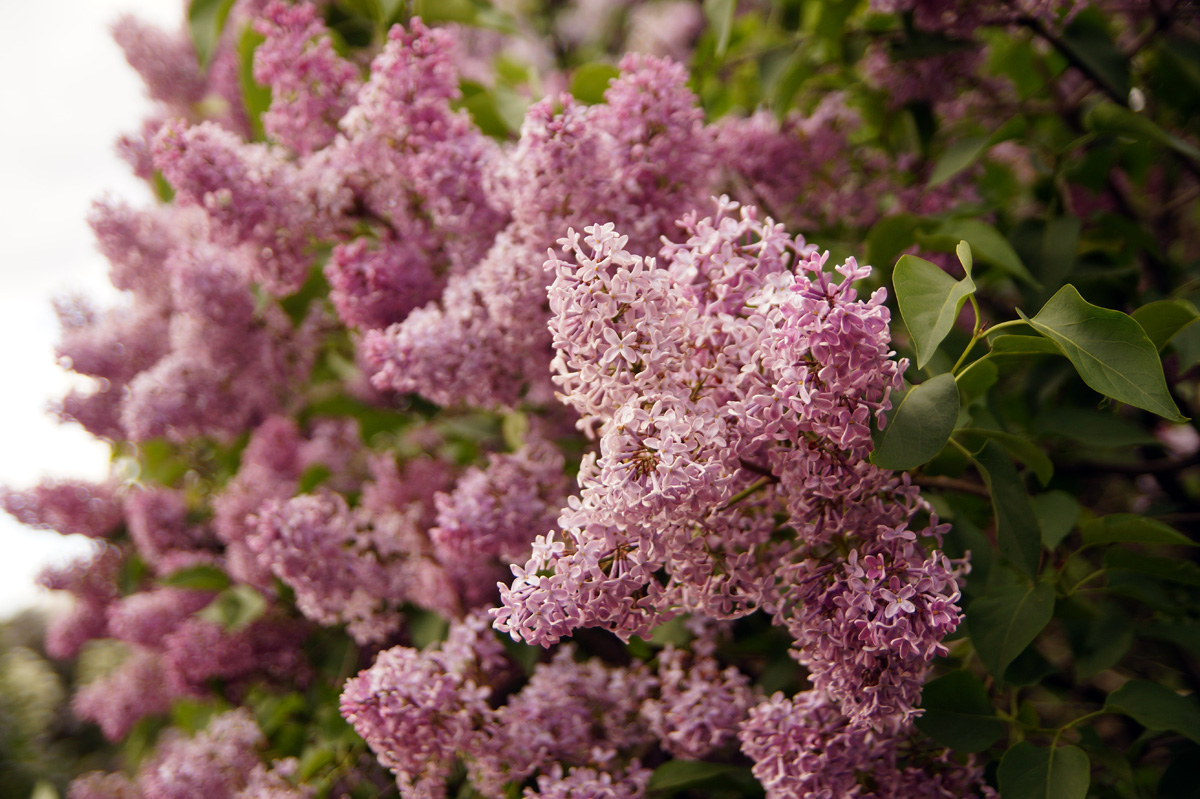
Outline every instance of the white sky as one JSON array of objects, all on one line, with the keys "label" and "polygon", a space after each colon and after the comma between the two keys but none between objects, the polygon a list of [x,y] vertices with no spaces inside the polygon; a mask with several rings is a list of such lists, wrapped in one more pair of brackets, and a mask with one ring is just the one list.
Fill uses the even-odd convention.
[{"label": "white sky", "polygon": [[[150,194],[115,155],[113,144],[120,133],[136,130],[150,107],[137,78],[109,36],[108,25],[126,10],[163,27],[177,28],[183,16],[182,0],[60,0],[31,3],[0,2],[0,30],[7,32],[0,53],[0,205],[0,484],[26,488],[45,475],[99,479],[107,473],[108,448],[75,426],[62,426],[44,414],[45,403],[64,394],[72,379],[55,365],[53,349],[58,327],[49,301],[58,294],[82,292],[107,304],[115,294],[108,284],[106,262],[95,250],[85,219],[91,202],[107,193],[137,204],[150,203]],[[44,593],[32,582],[44,564],[68,561],[87,551],[88,541],[24,528],[0,510],[0,620],[38,599]]]}]

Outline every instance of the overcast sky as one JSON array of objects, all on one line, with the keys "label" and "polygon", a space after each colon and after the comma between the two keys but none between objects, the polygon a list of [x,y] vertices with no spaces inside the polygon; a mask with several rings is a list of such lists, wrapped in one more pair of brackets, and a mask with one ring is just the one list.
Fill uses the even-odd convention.
[{"label": "overcast sky", "polygon": [[[58,331],[50,300],[59,293],[83,293],[108,304],[115,294],[107,282],[106,261],[96,252],[85,219],[91,202],[107,194],[138,204],[150,202],[150,194],[115,155],[113,144],[120,133],[136,130],[150,106],[137,79],[108,35],[108,25],[123,12],[132,12],[146,20],[173,29],[181,23],[184,3],[178,0],[57,0],[53,3],[0,1],[0,29],[7,33],[0,54],[0,107],[4,124],[0,132],[0,484],[26,488],[45,476],[102,478],[107,472],[108,449],[75,426],[61,426],[43,413],[47,401],[64,394],[72,379],[55,365],[53,350]],[[87,552],[89,543],[52,533],[27,530],[0,511],[0,619],[8,616],[40,596],[32,580],[46,563],[67,561]]]}]

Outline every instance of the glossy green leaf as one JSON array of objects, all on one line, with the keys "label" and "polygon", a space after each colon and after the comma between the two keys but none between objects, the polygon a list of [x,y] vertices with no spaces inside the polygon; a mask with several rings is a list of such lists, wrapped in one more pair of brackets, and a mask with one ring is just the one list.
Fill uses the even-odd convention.
[{"label": "glossy green leaf", "polygon": [[1052,407],[1042,412],[1035,420],[1035,428],[1039,434],[1070,438],[1089,447],[1118,448],[1133,446],[1161,446],[1160,442],[1141,427],[1126,419],[1109,412],[1090,409]]},{"label": "glossy green leaf", "polygon": [[232,631],[243,629],[264,615],[268,607],[266,598],[258,591],[249,585],[239,584],[222,591],[212,603],[196,614],[201,618],[219,624],[226,629]]},{"label": "glossy green leaf", "polygon": [[956,376],[956,380],[963,405],[968,405],[984,395],[999,379],[999,369],[990,359],[973,363],[969,368],[965,369]]},{"label": "glossy green leaf", "polygon": [[1049,622],[1054,612],[1055,596],[1053,585],[1048,582],[1039,582],[1032,585],[1010,585],[990,591],[972,602],[967,609],[966,622],[969,633],[983,664],[994,677],[1001,679],[1010,663],[1033,641]]},{"label": "glossy green leaf", "polygon": [[950,143],[936,162],[929,178],[928,185],[931,188],[943,183],[975,162],[989,146],[989,138],[984,136],[974,136],[955,140]]},{"label": "glossy green leaf", "polygon": [[1084,117],[1085,125],[1094,132],[1127,137],[1169,148],[1194,161],[1200,161],[1200,150],[1185,140],[1165,131],[1149,118],[1112,103],[1101,103],[1092,108]]},{"label": "glossy green leaf", "polygon": [[1007,726],[995,716],[995,712],[983,683],[974,675],[967,671],[953,671],[924,685],[921,704],[924,712],[916,721],[917,728],[938,743],[959,752],[970,753],[984,751],[1004,734]]},{"label": "glossy green leaf", "polygon": [[1187,325],[1176,333],[1170,342],[1179,357],[1179,369],[1180,373],[1188,371],[1200,362],[1200,319]]},{"label": "glossy green leaf", "polygon": [[231,586],[231,580],[224,572],[216,567],[207,565],[199,565],[177,571],[163,578],[160,582],[165,586],[197,590],[219,591]]},{"label": "glossy green leaf", "polygon": [[[1053,476],[1054,470],[1053,463],[1043,450],[1029,438],[1001,431],[979,428],[962,428],[958,433],[969,438],[980,438],[993,440],[999,443],[1010,456],[1017,459],[1032,470],[1042,485],[1047,485]],[[978,450],[983,445],[978,445],[971,448]]]},{"label": "glossy green leaf", "polygon": [[1106,710],[1127,715],[1150,730],[1166,730],[1179,733],[1200,744],[1200,712],[1193,698],[1182,696],[1163,684],[1141,680],[1131,680],[1109,695],[1105,704]]},{"label": "glossy green leaf", "polygon": [[932,262],[910,255],[903,255],[897,263],[892,276],[901,315],[913,338],[917,352],[917,367],[923,368],[952,327],[967,297],[973,293],[976,287],[969,274],[961,280],[956,280]]},{"label": "glossy green leaf", "polygon": [[1057,292],[1035,316],[1025,320],[1039,332],[1056,343],[1089,387],[1111,398],[1158,414],[1173,421],[1184,421],[1168,390],[1157,350],[1139,324],[1126,314],[1087,303],[1073,286],[1067,285]]},{"label": "glossy green leaf", "polygon": [[1116,97],[1124,98],[1128,96],[1131,87],[1128,62],[1101,23],[1087,18],[1079,18],[1064,30],[1059,40],[1063,48],[1082,65]]},{"label": "glossy green leaf", "polygon": [[1194,587],[1200,587],[1200,566],[1188,560],[1148,555],[1120,547],[1114,547],[1105,553],[1104,568],[1111,573],[1118,572],[1131,572],[1152,577],[1159,581],[1166,581]]},{"label": "glossy green leaf", "polygon": [[730,40],[737,8],[737,0],[704,0],[703,6],[705,17],[709,26],[712,30],[716,41],[716,54],[719,58],[724,55]]},{"label": "glossy green leaf", "polygon": [[917,241],[930,248],[953,253],[959,241],[964,240],[969,243],[975,260],[984,262],[1015,278],[1034,286],[1036,282],[1010,243],[991,225],[975,219],[946,220],[928,234],[917,233]]},{"label": "glossy green leaf", "polygon": [[973,457],[987,486],[995,514],[997,543],[1000,552],[1024,573],[1031,576],[1036,574],[1041,554],[1041,532],[1028,495],[1015,466],[1000,443],[990,439]]},{"label": "glossy green leaf", "polygon": [[1190,302],[1179,300],[1158,300],[1136,309],[1130,316],[1139,323],[1157,350],[1161,351],[1179,331],[1200,317],[1195,306]]},{"label": "glossy green leaf", "polygon": [[188,9],[188,28],[200,67],[206,68],[211,60],[214,50],[223,30],[234,0],[191,0]]},{"label": "glossy green leaf", "polygon": [[899,470],[914,468],[932,459],[946,443],[955,427],[959,408],[959,393],[953,377],[948,374],[943,374],[911,388],[895,401],[895,406],[889,415],[886,427],[877,434],[875,450],[871,457],[872,461],[881,468]]},{"label": "glossy green leaf", "polygon": [[1085,799],[1090,785],[1090,762],[1086,752],[1074,746],[1051,748],[1039,747],[1028,741],[1023,741],[1008,749],[1000,763],[997,774],[1002,799]]},{"label": "glossy green leaf", "polygon": [[1040,336],[1001,334],[990,340],[993,353],[999,355],[1013,355],[1048,354],[1061,355],[1061,350],[1050,340]]},{"label": "glossy green leaf", "polygon": [[753,779],[749,769],[743,766],[699,761],[670,760],[656,768],[650,777],[648,788],[651,792],[672,792],[706,783],[718,778],[732,778],[742,780]]},{"label": "glossy green leaf", "polygon": [[1083,542],[1088,545],[1097,545],[1115,543],[1137,543],[1194,546],[1195,542],[1166,524],[1156,520],[1134,514],[1113,514],[1090,522],[1082,528]]},{"label": "glossy green leaf", "polygon": [[1080,218],[1073,216],[1061,216],[1052,219],[1043,227],[1041,253],[1038,276],[1047,292],[1059,288],[1071,273],[1077,259],[1081,226]]},{"label": "glossy green leaf", "polygon": [[255,80],[253,74],[254,55],[257,48],[266,39],[251,26],[247,26],[238,42],[239,64],[239,79],[242,92],[243,105],[251,126],[254,140],[265,140],[265,135],[261,120],[262,114],[269,109],[272,98],[271,88],[259,85]]},{"label": "glossy green leaf", "polygon": [[592,62],[579,67],[573,72],[570,84],[570,92],[578,101],[591,105],[598,104],[604,102],[604,95],[611,81],[620,75],[620,70],[611,64],[603,62]]},{"label": "glossy green leaf", "polygon": [[1046,549],[1054,550],[1072,530],[1080,517],[1082,508],[1078,501],[1065,491],[1055,490],[1032,497],[1031,502],[1035,515],[1038,519],[1042,537],[1042,542]]}]

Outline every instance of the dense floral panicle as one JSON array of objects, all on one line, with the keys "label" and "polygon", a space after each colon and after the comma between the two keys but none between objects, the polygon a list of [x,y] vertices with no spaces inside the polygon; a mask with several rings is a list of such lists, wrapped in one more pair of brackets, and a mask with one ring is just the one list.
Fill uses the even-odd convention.
[{"label": "dense floral panicle", "polygon": [[877,545],[869,555],[854,549],[844,563],[832,564],[810,559],[785,573],[795,581],[786,593],[798,606],[786,625],[796,640],[796,657],[808,668],[811,683],[838,706],[850,725],[868,725],[883,733],[893,735],[905,729],[915,714],[924,677],[934,657],[947,653],[941,639],[956,629],[961,615],[956,604],[959,596],[953,565],[938,551],[927,556],[917,543],[904,537]]},{"label": "dense floral panicle", "polygon": [[437,517],[436,498],[440,493],[451,491],[454,485],[455,469],[445,461],[426,456],[420,456],[398,463],[395,457],[389,453],[381,453],[369,457],[367,465],[371,479],[362,485],[361,506],[373,513],[385,513],[418,504],[423,511],[417,523],[425,529],[435,526]]},{"label": "dense floral panicle", "polygon": [[132,780],[120,773],[108,774],[96,771],[87,773],[74,779],[70,784],[67,795],[68,799],[143,799],[143,795]]},{"label": "dense floral panicle", "polygon": [[64,567],[45,569],[39,576],[38,583],[47,589],[67,591],[73,595],[74,605],[70,611],[54,617],[48,625],[46,636],[46,650],[53,658],[65,660],[73,658],[87,641],[108,636],[107,609],[117,598],[117,581],[123,558],[122,551],[113,546],[102,545],[91,556],[80,559]]},{"label": "dense floral panicle", "polygon": [[367,330],[385,327],[404,320],[414,309],[438,298],[444,285],[444,279],[438,273],[432,260],[405,240],[386,234],[375,244],[365,237],[335,246],[323,271],[331,285],[330,297],[341,320],[348,326]]},{"label": "dense floral panicle", "polygon": [[192,105],[202,99],[206,91],[206,82],[200,71],[196,55],[190,37],[182,30],[172,34],[153,26],[141,22],[131,15],[123,15],[112,26],[112,35],[128,62],[141,77],[151,99],[169,106],[176,113],[190,114]]},{"label": "dense floral panicle", "polygon": [[173,702],[181,696],[170,683],[159,653],[138,648],[134,650],[112,673],[96,678],[81,688],[72,699],[72,710],[79,718],[96,723],[109,741],[118,741],[125,737],[137,722],[145,717],[168,713]]},{"label": "dense floral panicle", "polygon": [[215,533],[225,546],[226,567],[235,579],[264,589],[270,587],[272,576],[269,566],[260,562],[248,541],[257,529],[256,513],[267,500],[286,500],[295,494],[301,478],[307,470],[315,468],[329,472],[328,487],[351,490],[361,477],[361,466],[357,463],[362,445],[355,424],[350,420],[315,420],[305,436],[290,417],[271,416],[255,429],[242,455],[239,471],[212,500]]},{"label": "dense floral panicle", "polygon": [[139,772],[138,783],[145,799],[232,799],[246,786],[259,762],[256,748],[263,743],[263,736],[248,709],[240,708],[214,717],[205,730],[190,738],[168,733],[165,741],[159,744],[152,760]]},{"label": "dense floral panicle", "polygon": [[301,179],[305,175],[294,165],[276,156],[266,145],[246,143],[235,134],[209,121],[190,128],[178,119],[162,127],[153,143],[154,163],[175,190],[177,203],[202,207],[211,222],[215,239],[225,246],[247,245],[253,258],[253,276],[278,295],[295,290],[305,278],[313,261],[308,251],[310,240],[332,232],[320,208],[313,204],[312,188]]},{"label": "dense floral panicle", "polygon": [[310,677],[310,669],[301,647],[310,630],[308,625],[298,620],[286,618],[277,613],[270,613],[240,629],[227,630],[221,624],[194,616],[184,621],[162,642],[163,660],[173,689],[181,693],[209,687],[213,679],[220,679],[233,688],[257,679],[303,685]]},{"label": "dense floral panicle", "polygon": [[256,765],[247,779],[245,786],[232,799],[313,799],[317,790],[311,785],[297,784],[293,781],[299,762],[294,758],[288,758],[283,760],[275,761],[269,769],[263,764]]},{"label": "dense floral panicle", "polygon": [[643,799],[652,773],[649,769],[641,768],[636,761],[626,771],[615,774],[586,767],[574,768],[564,775],[563,766],[555,764],[550,773],[537,777],[537,788],[524,788],[523,799]]},{"label": "dense floral panicle", "polygon": [[34,487],[22,490],[0,487],[0,507],[22,523],[33,528],[54,530],[64,535],[81,535],[91,538],[109,538],[123,523],[124,514],[115,483],[92,483],[83,481],[46,479]]},{"label": "dense floral panicle", "polygon": [[131,381],[121,412],[122,424],[129,438],[136,440],[164,436],[179,442],[198,435],[230,436],[249,428],[286,405],[289,389],[306,377],[314,356],[313,334],[318,320],[313,316],[297,330],[278,306],[256,307],[249,277],[254,267],[244,251],[224,249],[208,242],[175,249],[167,263],[176,313],[171,317],[169,335],[170,353]]},{"label": "dense floral panicle", "polygon": [[477,663],[472,657],[441,657],[439,653],[425,653],[406,647],[395,647],[380,654],[373,665],[346,682],[341,698],[341,713],[378,756],[380,763],[395,773],[404,797],[439,799],[457,751],[470,751],[479,738],[479,726],[494,713],[487,701],[492,688],[477,680]]},{"label": "dense floral panicle", "polygon": [[56,350],[61,365],[79,374],[98,379],[106,390],[122,389],[141,372],[151,367],[169,353],[169,320],[167,309],[150,305],[118,306],[99,314],[82,300],[60,300],[55,306],[63,334]]},{"label": "dense floral panicle", "polygon": [[166,488],[145,488],[131,491],[125,498],[125,513],[130,536],[137,547],[140,556],[158,573],[165,574],[200,563],[212,562],[215,558],[217,540],[208,525],[195,523],[191,520],[184,493]]},{"label": "dense floral panicle", "polygon": [[658,695],[646,700],[641,707],[641,715],[666,751],[679,758],[690,760],[700,760],[735,741],[739,726],[759,697],[751,687],[748,676],[732,667],[722,670],[714,658],[700,655],[690,659],[685,650],[668,647],[658,654]]},{"label": "dense floral panicle", "polygon": [[136,210],[120,202],[102,201],[93,204],[88,220],[96,239],[98,248],[110,264],[109,275],[115,287],[132,292],[138,299],[159,307],[168,307],[170,303],[169,274],[165,266],[172,251],[183,243],[200,238],[207,233],[203,214],[196,210],[169,205]]},{"label": "dense floral panicle", "polygon": [[271,107],[261,116],[264,129],[271,138],[302,156],[306,156],[330,143],[337,133],[337,123],[353,103],[360,81],[357,67],[334,52],[326,27],[311,2],[292,6],[276,1],[266,7],[263,18],[256,22],[254,29],[266,39],[255,51],[253,70],[255,81],[272,90]]},{"label": "dense floral panicle", "polygon": [[545,257],[514,225],[499,234],[483,261],[474,270],[450,278],[440,301],[411,312],[405,321],[381,331],[369,331],[362,342],[373,385],[381,390],[415,392],[440,405],[452,407],[463,404],[492,408],[511,408],[523,401],[541,405],[552,398],[548,367],[550,357],[549,336],[544,326],[545,282],[537,266]]},{"label": "dense floral panicle", "polygon": [[347,623],[350,634],[361,643],[383,641],[400,627],[399,607],[405,600],[453,614],[459,605],[442,569],[432,560],[427,534],[417,525],[423,509],[417,505],[374,515],[365,509],[350,509],[340,495],[326,492],[295,497],[285,502],[269,501],[259,510],[257,531],[247,541],[261,563],[296,591],[296,604],[305,616],[324,625]]},{"label": "dense floral panicle", "polygon": [[430,30],[415,17],[407,29],[394,25],[383,49],[371,64],[371,75],[340,124],[347,138],[344,164],[347,181],[370,212],[388,223],[398,237],[436,261],[439,267],[456,271],[471,267],[486,251],[495,233],[504,225],[507,216],[480,190],[484,174],[499,155],[497,147],[473,125],[466,110],[454,110],[451,103],[459,98],[455,36],[447,29]]},{"label": "dense floral panicle", "polygon": [[563,646],[550,662],[537,665],[528,683],[497,710],[485,728],[487,744],[479,746],[472,767],[472,780],[487,792],[501,791],[503,783],[523,780],[558,763],[574,766],[606,766],[621,753],[631,751],[652,741],[650,734],[638,722],[638,708],[651,692],[653,677],[641,667],[611,668],[594,659],[577,663],[573,646]]},{"label": "dense floral panicle", "polygon": [[108,627],[111,636],[124,642],[150,648],[160,647],[165,637],[175,629],[186,619],[209,604],[214,596],[213,592],[166,587],[133,593],[108,606]]},{"label": "dense floral panicle", "polygon": [[886,742],[881,742],[868,730],[845,727],[841,715],[816,691],[806,691],[789,700],[779,692],[750,710],[749,718],[742,724],[739,734],[743,752],[755,762],[752,772],[765,789],[768,799],[819,799],[863,795],[857,772],[871,770],[872,762],[889,748]]},{"label": "dense floral panicle", "polygon": [[437,520],[429,534],[436,558],[444,565],[466,606],[473,607],[494,601],[497,581],[507,573],[507,564],[527,557],[533,538],[552,527],[566,495],[567,483],[562,455],[547,441],[534,441],[511,455],[491,455],[487,469],[472,468],[460,477],[452,493],[436,495]]}]

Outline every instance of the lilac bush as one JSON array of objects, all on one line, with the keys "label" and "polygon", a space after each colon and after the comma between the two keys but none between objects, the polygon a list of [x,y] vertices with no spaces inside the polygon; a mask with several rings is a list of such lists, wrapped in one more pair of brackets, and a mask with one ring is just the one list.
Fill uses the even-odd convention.
[{"label": "lilac bush", "polygon": [[[181,35],[119,19],[113,33],[159,109],[118,147],[160,199],[148,209],[99,202],[90,221],[126,303],[102,311],[77,298],[60,303],[62,363],[95,383],[60,400],[56,413],[113,444],[112,479],[3,490],[0,504],[23,523],[98,540],[92,558],[42,578],[75,602],[46,632],[49,655],[108,663],[74,694],[73,712],[122,748],[102,772],[69,775],[75,799],[406,797],[736,797],[779,799],[1038,796],[1175,796],[1200,726],[1192,701],[1197,567],[1183,554],[1197,459],[1178,406],[1196,405],[1197,311],[1193,305],[1197,182],[1195,21],[1183,4],[892,2],[573,2],[531,13],[520,4],[193,0]],[[1163,666],[1132,652],[1140,634],[1164,656]],[[1138,80],[1156,95],[1147,116],[1134,109]],[[1064,435],[1098,450],[1069,457]]]}]

